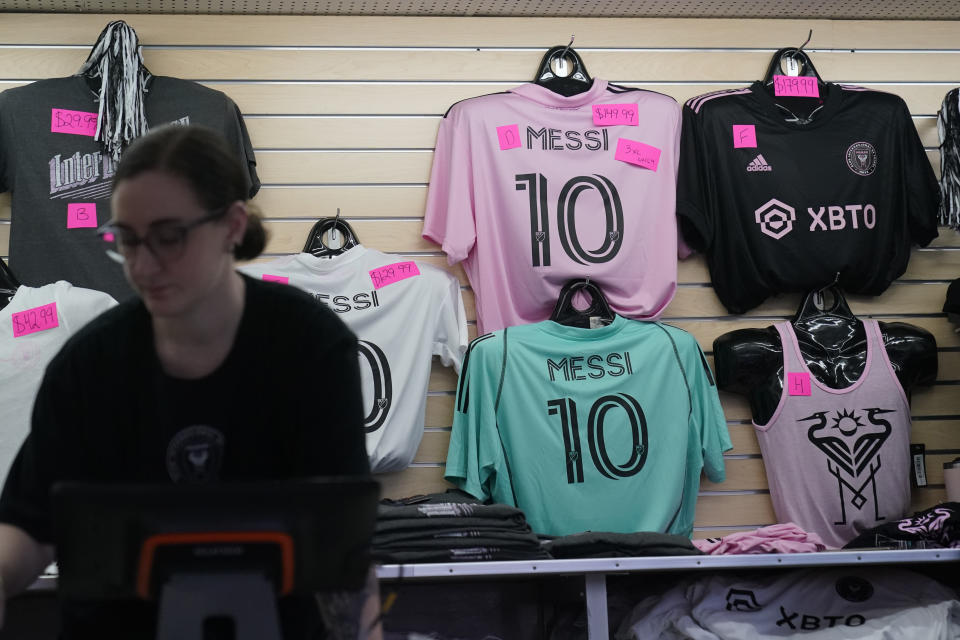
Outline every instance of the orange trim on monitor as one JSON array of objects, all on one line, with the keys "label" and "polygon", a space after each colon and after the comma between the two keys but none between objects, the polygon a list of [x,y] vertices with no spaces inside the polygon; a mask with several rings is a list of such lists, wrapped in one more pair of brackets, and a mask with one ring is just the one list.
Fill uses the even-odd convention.
[{"label": "orange trim on monitor", "polygon": [[139,559],[137,579],[137,593],[141,598],[149,599],[154,556],[157,548],[161,546],[212,543],[275,543],[281,548],[282,571],[280,595],[287,595],[292,591],[294,578],[294,542],[288,533],[269,532],[192,532],[159,534],[148,537],[142,545]]}]

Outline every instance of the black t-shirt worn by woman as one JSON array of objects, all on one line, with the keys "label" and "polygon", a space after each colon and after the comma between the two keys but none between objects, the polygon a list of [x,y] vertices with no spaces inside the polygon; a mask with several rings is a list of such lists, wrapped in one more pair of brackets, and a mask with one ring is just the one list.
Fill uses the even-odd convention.
[{"label": "black t-shirt worn by woman", "polygon": [[[14,463],[0,497],[0,522],[17,525],[43,544],[54,542],[49,493],[52,484],[66,480],[102,483],[192,483],[248,481],[328,475],[368,474],[356,338],[334,314],[309,296],[289,286],[262,282],[243,276],[246,288],[244,311],[232,349],[220,367],[204,378],[192,380],[175,379],[163,372],[155,350],[150,316],[141,300],[130,300],[108,311],[77,332],[50,364],[36,400],[31,432]],[[98,637],[139,638],[134,629],[148,631],[153,613],[142,605],[120,611],[73,607],[65,609],[64,630],[68,638],[86,637],[87,628]]]}]

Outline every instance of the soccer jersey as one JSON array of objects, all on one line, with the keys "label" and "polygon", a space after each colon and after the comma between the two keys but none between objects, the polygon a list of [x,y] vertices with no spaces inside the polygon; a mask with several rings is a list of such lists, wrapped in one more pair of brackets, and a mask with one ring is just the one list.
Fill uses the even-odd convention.
[{"label": "soccer jersey", "polygon": [[655,322],[638,322],[617,315],[609,326],[593,329],[566,326],[550,321],[509,328],[479,337],[471,343],[460,379],[445,478],[474,496],[520,507],[536,533],[564,535],[590,530],[623,533],[650,531],[690,536],[702,468],[713,482],[724,481],[723,451],[732,448],[712,375],[695,339],[684,331]]},{"label": "soccer jersey", "polygon": [[824,385],[813,376],[803,359],[791,323],[785,322],[774,325],[780,334],[784,361],[783,390],[778,407],[766,425],[754,425],[765,465],[772,500],[779,523],[791,522],[819,535],[829,547],[841,547],[862,532],[883,522],[899,519],[907,513],[910,503],[910,408],[905,394],[886,354],[882,336],[875,320],[864,320],[867,339],[867,357],[863,372],[857,381],[845,388],[835,389]]},{"label": "soccer jersey", "polygon": [[[365,413],[366,444],[372,471],[383,472],[403,469],[412,461],[423,433],[427,390],[433,355],[438,355],[442,363],[458,371],[468,340],[465,314],[458,281],[444,270],[425,264],[413,262],[358,245],[337,256],[322,258],[303,253],[241,267],[242,272],[265,279],[279,279],[308,292],[335,312],[358,337]],[[394,271],[393,282],[384,284],[392,264]]]},{"label": "soccer jersey", "polygon": [[839,284],[845,291],[877,295],[905,271],[912,243],[924,246],[937,236],[938,185],[904,101],[896,95],[845,85],[825,84],[819,104],[810,117],[790,122],[760,82],[746,88],[708,94],[690,100],[684,105],[677,210],[685,240],[692,247],[705,252],[716,294],[731,313],[744,313],[777,292],[806,291],[833,283],[839,273]]},{"label": "soccer jersey", "polygon": [[505,92],[468,99],[452,106],[441,122],[438,132],[422,236],[441,245],[451,264],[462,261],[476,298],[479,333],[547,319],[564,283],[572,278],[588,276],[602,286],[614,312],[634,318],[657,318],[672,298],[676,287],[677,238],[675,208],[680,117],[678,104],[670,97],[655,92],[624,88],[596,78],[588,91],[567,98],[537,84],[526,84]]},{"label": "soccer jersey", "polygon": [[[105,291],[120,300],[134,295],[125,279],[121,266],[107,257],[96,228],[110,220],[110,199],[115,163],[93,137],[98,106],[84,76],[46,79],[0,92],[0,192],[12,190],[12,221],[9,244],[10,265],[24,285],[38,286],[64,279],[78,286]],[[161,76],[152,77],[143,101],[147,120],[151,128],[167,124],[203,125],[219,133],[236,152],[249,180],[251,198],[259,187],[253,150],[238,107],[224,94],[187,80]]]},{"label": "soccer jersey", "polygon": [[953,591],[927,576],[906,570],[888,567],[821,568],[775,573],[768,572],[745,576],[724,573],[680,584],[664,593],[643,599],[624,620],[615,636],[619,640],[674,640],[680,638],[695,638],[705,640],[753,640],[802,637],[814,640],[846,640],[853,638],[884,640],[950,640],[960,635],[960,602]]},{"label": "soccer jersey", "polygon": [[[0,310],[0,481],[5,478],[13,459],[30,429],[30,419],[36,394],[48,363],[72,334],[89,321],[117,303],[108,295],[98,291],[75,287],[64,280],[37,288],[20,286],[7,306]],[[84,381],[77,380],[78,392],[84,388]]]}]

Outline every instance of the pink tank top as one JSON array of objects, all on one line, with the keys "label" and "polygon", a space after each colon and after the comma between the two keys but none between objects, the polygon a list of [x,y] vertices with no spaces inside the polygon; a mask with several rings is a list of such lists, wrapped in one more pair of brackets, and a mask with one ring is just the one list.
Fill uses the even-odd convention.
[{"label": "pink tank top", "polygon": [[788,321],[775,325],[781,338],[784,361],[783,391],[778,407],[766,426],[754,424],[765,466],[774,509],[780,523],[794,522],[806,530],[818,534],[829,547],[840,547],[863,531],[882,523],[901,519],[910,507],[910,462],[909,449],[911,421],[909,403],[888,359],[877,321],[863,320],[867,341],[867,358],[863,373],[855,383],[843,389],[833,389],[821,383],[811,374],[802,357],[792,325]]}]

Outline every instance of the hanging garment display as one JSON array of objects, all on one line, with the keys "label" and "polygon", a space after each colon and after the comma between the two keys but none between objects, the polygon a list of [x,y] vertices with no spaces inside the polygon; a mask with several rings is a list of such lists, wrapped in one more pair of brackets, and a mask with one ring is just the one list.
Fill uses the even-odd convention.
[{"label": "hanging garment display", "polygon": [[438,355],[442,363],[458,371],[468,340],[465,313],[458,280],[441,269],[390,255],[359,245],[329,259],[302,253],[240,267],[241,272],[268,280],[279,280],[307,291],[335,312],[358,337],[364,402],[367,451],[373,472],[395,471],[407,467],[414,457],[423,433],[426,397],[433,355]]},{"label": "hanging garment display", "polygon": [[819,96],[786,98],[774,95],[776,87],[758,81],[746,88],[709,93],[689,100],[684,106],[677,210],[685,242],[705,253],[716,295],[731,313],[745,313],[776,293],[811,290],[836,280],[846,291],[878,295],[906,269],[912,243],[924,246],[937,236],[938,190],[936,180],[904,100],[895,95],[848,85],[811,81],[808,89]]},{"label": "hanging garment display", "polygon": [[446,479],[478,498],[521,507],[534,531],[548,535],[564,535],[591,530],[623,533],[645,531],[690,535],[702,469],[713,482],[724,481],[723,451],[732,448],[713,378],[695,338],[681,330],[655,322],[637,322],[618,315],[611,324],[592,330],[549,321],[512,327],[476,338],[469,347],[460,379],[446,469]]},{"label": "hanging garment display", "polygon": [[[101,75],[85,65],[86,72],[68,77],[42,80],[0,92],[0,191],[12,190],[12,206],[9,253],[11,265],[25,285],[39,286],[65,278],[77,286],[103,290],[119,300],[133,295],[120,266],[106,255],[96,230],[110,219],[110,197],[117,158],[98,140]],[[130,98],[141,101],[148,125],[183,124],[203,125],[224,135],[248,173],[251,197],[259,188],[253,150],[239,109],[227,95],[190,81],[146,74],[143,80],[145,93]],[[135,56],[133,74],[140,73]]]},{"label": "hanging garment display", "polygon": [[534,82],[500,93],[473,98],[452,105],[439,126],[422,236],[441,245],[451,263],[462,262],[476,296],[478,331],[482,333],[547,319],[563,284],[571,278],[588,276],[603,286],[613,311],[632,318],[657,318],[672,298],[676,287],[677,232],[675,215],[676,171],[680,121],[678,104],[671,98],[654,92],[625,88],[595,78],[585,91],[566,97]]},{"label": "hanging garment display", "polygon": [[[13,459],[30,429],[30,421],[35,397],[48,362],[54,357],[68,338],[90,320],[117,303],[110,296],[102,292],[75,287],[64,280],[37,288],[20,286],[8,304],[0,310],[0,480],[5,478]],[[82,388],[83,380],[77,380],[78,389]]]},{"label": "hanging garment display", "polygon": [[953,639],[960,633],[960,602],[953,591],[929,577],[906,570],[889,567],[865,568],[823,568],[777,573],[757,573],[746,577],[719,573],[708,578],[682,583],[666,592],[642,600],[622,623],[615,636],[619,640],[673,640],[679,638],[696,638],[702,640],[739,640],[747,638],[757,640],[793,637],[807,637],[819,640],[846,640],[850,638],[869,638],[878,640]]},{"label": "hanging garment display", "polygon": [[937,115],[938,134],[940,146],[941,175],[940,180],[941,195],[942,201],[939,223],[960,229],[960,88],[954,88],[946,94]]},{"label": "hanging garment display", "polygon": [[719,388],[748,396],[778,523],[792,522],[817,535],[830,547],[840,547],[859,533],[879,523],[904,516],[910,506],[910,409],[906,393],[916,385],[931,383],[937,377],[937,343],[928,331],[902,323],[879,324],[874,320],[859,320],[850,310],[838,288],[825,290],[834,302],[820,310],[816,305],[817,291],[807,295],[793,319],[766,329],[744,329],[721,335],[713,342]]}]

